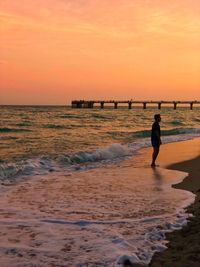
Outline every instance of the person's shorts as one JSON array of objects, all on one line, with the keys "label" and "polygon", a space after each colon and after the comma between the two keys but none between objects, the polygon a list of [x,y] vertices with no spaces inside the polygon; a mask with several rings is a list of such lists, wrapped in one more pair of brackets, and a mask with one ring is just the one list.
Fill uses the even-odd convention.
[{"label": "person's shorts", "polygon": [[159,147],[160,145],[160,141],[157,139],[152,139],[151,142],[153,147]]}]

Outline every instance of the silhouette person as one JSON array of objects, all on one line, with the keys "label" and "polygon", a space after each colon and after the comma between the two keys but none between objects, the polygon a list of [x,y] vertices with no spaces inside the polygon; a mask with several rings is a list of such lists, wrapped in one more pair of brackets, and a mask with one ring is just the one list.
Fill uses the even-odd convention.
[{"label": "silhouette person", "polygon": [[161,139],[161,135],[159,122],[161,121],[161,117],[160,114],[155,114],[154,116],[154,120],[155,120],[153,124],[152,125],[151,137],[151,141],[153,149],[152,160],[151,167],[156,167],[156,166],[155,162],[159,153],[160,145],[162,144]]}]

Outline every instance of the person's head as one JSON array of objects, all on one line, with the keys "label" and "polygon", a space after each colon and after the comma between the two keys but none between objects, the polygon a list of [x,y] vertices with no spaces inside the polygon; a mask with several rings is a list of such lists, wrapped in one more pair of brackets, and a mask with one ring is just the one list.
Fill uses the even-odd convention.
[{"label": "person's head", "polygon": [[160,122],[161,121],[161,117],[160,114],[156,114],[155,113],[154,118],[156,122]]}]

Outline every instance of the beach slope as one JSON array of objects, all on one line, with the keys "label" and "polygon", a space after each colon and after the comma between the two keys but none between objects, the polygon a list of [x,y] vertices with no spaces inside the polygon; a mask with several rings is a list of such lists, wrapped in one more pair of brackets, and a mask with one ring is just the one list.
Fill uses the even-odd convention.
[{"label": "beach slope", "polygon": [[[188,174],[187,178],[185,178],[183,182],[174,186],[175,188],[187,190],[192,192],[196,195],[196,199],[195,203],[188,208],[188,212],[194,215],[189,221],[187,225],[180,230],[167,234],[167,238],[169,241],[168,245],[168,249],[161,253],[156,253],[153,258],[149,266],[152,267],[199,267],[200,265],[200,155],[199,151],[200,149],[200,139],[195,139],[187,142],[182,142],[175,144],[172,150],[173,144],[167,146],[163,146],[162,148],[160,160],[163,164],[167,164],[167,168],[187,172]],[[184,160],[189,156],[190,160]],[[194,155],[196,157],[191,159]],[[174,159],[175,164],[172,163]],[[169,153],[171,149],[171,153]],[[183,160],[180,162],[178,161]]]}]

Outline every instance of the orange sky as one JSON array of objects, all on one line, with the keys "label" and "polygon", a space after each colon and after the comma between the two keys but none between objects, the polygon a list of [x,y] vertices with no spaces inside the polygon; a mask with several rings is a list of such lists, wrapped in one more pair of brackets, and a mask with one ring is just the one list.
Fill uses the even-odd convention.
[{"label": "orange sky", "polygon": [[119,99],[154,99],[169,100],[176,99],[180,100],[193,99],[200,100],[200,0],[194,0],[52,0],[0,0],[0,104],[67,104],[73,99],[108,99],[112,98]]}]

